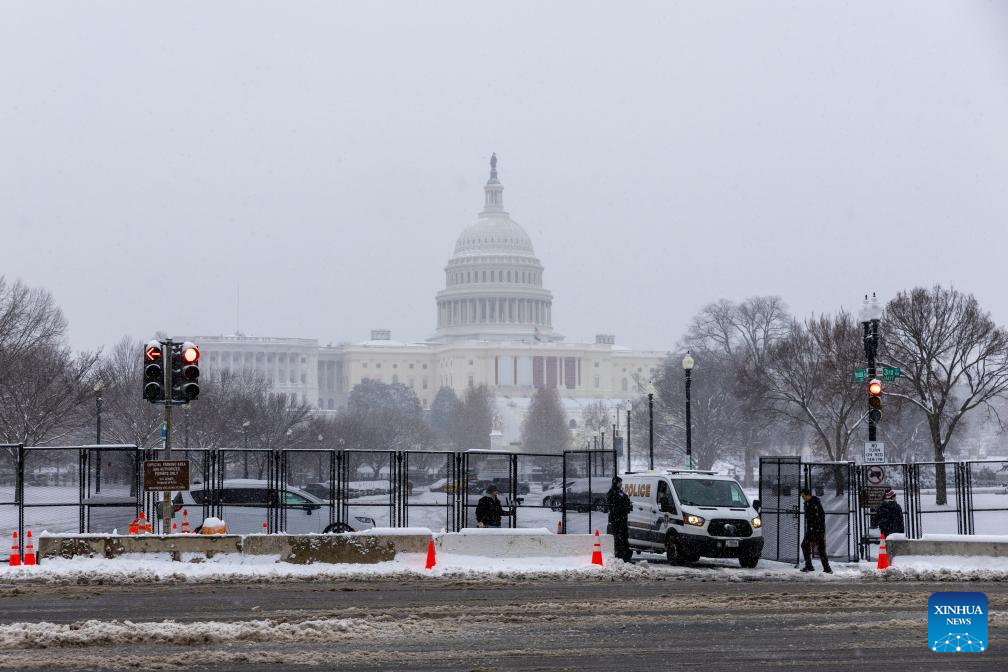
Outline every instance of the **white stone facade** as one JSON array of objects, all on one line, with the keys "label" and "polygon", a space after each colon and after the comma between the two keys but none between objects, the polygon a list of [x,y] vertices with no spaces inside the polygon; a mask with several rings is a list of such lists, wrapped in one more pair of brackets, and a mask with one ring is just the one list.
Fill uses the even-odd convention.
[{"label": "white stone facade", "polygon": [[445,287],[436,294],[436,333],[423,342],[394,342],[387,330],[373,330],[370,341],[321,347],[315,339],[189,336],[204,352],[204,367],[251,368],[265,376],[277,392],[291,394],[323,411],[337,410],[345,405],[352,387],[365,379],[404,384],[413,388],[426,409],[441,386],[448,386],[461,396],[469,386],[488,385],[503,399],[530,398],[537,387],[555,387],[568,400],[619,400],[639,397],[666,357],[662,351],[635,351],[616,345],[611,335],[600,335],[590,344],[565,343],[552,329],[552,295],[543,285],[543,268],[525,231],[503,209],[502,187],[498,179],[495,155],[491,160],[491,175],[485,187],[485,205],[476,222],[460,234],[453,255],[445,267]]}]

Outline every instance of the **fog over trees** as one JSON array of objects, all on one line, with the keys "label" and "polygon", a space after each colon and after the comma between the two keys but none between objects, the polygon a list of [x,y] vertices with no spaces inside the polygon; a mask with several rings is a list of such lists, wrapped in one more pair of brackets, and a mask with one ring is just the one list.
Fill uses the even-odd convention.
[{"label": "fog over trees", "polygon": [[[800,454],[828,461],[855,460],[867,431],[865,384],[852,382],[852,370],[865,367],[861,324],[843,308],[806,317],[791,316],[782,297],[759,296],[710,302],[695,315],[652,382],[654,386],[654,449],[656,466],[682,466],[686,450],[686,400],[683,355],[688,351],[696,362],[691,374],[692,459],[696,468],[734,469],[749,484],[760,454]],[[903,376],[885,386],[879,434],[892,460],[933,461],[1006,454],[1001,416],[1008,402],[1008,334],[969,294],[939,286],[901,291],[883,308],[879,364],[901,367]],[[366,379],[352,389],[346,409],[315,414],[307,403],[271,391],[268,383],[252,371],[207,370],[200,380],[201,397],[177,415],[175,447],[197,449],[253,448],[267,451],[281,447],[354,449],[359,451],[488,449],[494,418],[494,393],[487,387],[468,388],[460,398],[451,388],[442,387],[427,410],[409,386]],[[30,445],[81,445],[95,442],[96,396],[102,396],[102,442],[154,447],[160,445],[161,408],[141,399],[142,342],[124,337],[101,352],[72,352],[66,341],[67,323],[54,297],[44,290],[0,277],[0,442]],[[556,389],[537,390],[522,422],[520,450],[545,454],[588,445],[600,434],[610,435],[616,409],[601,401],[587,404],[576,418],[567,416]],[[630,437],[635,469],[647,464],[649,420],[645,381],[638,381],[641,393],[632,403]],[[266,460],[251,458],[249,476],[261,477]]]}]

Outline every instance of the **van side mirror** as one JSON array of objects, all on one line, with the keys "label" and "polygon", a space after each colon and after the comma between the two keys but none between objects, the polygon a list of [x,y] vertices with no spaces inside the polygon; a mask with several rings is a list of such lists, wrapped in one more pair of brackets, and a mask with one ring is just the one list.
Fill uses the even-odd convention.
[{"label": "van side mirror", "polygon": [[754,501],[753,499],[752,506],[753,508],[758,514],[761,510],[761,502],[759,499],[755,499]]},{"label": "van side mirror", "polygon": [[666,499],[659,502],[659,509],[661,512],[675,514],[676,510],[673,502],[669,499]]}]

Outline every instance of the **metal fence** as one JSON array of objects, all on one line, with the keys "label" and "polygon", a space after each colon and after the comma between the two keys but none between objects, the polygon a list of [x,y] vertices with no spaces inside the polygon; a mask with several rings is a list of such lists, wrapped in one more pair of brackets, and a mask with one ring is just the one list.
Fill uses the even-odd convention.
[{"label": "metal fence", "polygon": [[450,452],[301,449],[265,450],[258,449],[174,450],[171,457],[190,461],[190,490],[172,493],[172,529],[162,530],[161,493],[143,491],[143,462],[162,458],[162,450],[123,445],[54,446],[0,445],[0,530],[41,533],[106,533],[126,530],[132,520],[143,512],[158,532],[180,531],[184,511],[194,528],[211,515],[225,520],[231,533],[279,532],[306,533],[377,527],[423,527],[450,532],[475,525],[475,505],[491,483],[496,484],[505,514],[502,526],[585,532],[606,527],[605,495],[615,471],[616,455],[612,450],[570,451],[554,455],[481,451]]},{"label": "metal fence", "polygon": [[1008,461],[919,462],[915,463],[857,464],[853,462],[805,463],[797,457],[761,457],[760,462],[760,496],[766,542],[763,557],[797,564],[804,512],[798,493],[801,487],[807,487],[821,500],[827,519],[826,545],[830,558],[853,560],[868,558],[879,537],[873,505],[881,491],[892,488],[903,511],[905,533],[910,538],[920,538],[925,534],[991,534],[1008,535]]}]

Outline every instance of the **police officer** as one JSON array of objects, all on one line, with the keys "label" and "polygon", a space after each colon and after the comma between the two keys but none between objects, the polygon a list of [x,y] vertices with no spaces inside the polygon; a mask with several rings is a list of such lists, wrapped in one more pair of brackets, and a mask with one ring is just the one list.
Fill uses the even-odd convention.
[{"label": "police officer", "polygon": [[813,571],[811,555],[811,547],[814,543],[818,549],[824,573],[832,573],[827,556],[825,540],[825,512],[818,497],[812,495],[810,489],[804,488],[800,490],[800,496],[805,503],[805,534],[801,544],[801,548],[803,552],[805,564],[801,571],[806,572]]},{"label": "police officer", "polygon": [[494,528],[500,528],[503,511],[497,495],[499,490],[496,485],[491,483],[486,489],[486,494],[479,501],[476,508],[476,518],[478,527],[483,528],[487,527]]},{"label": "police officer", "polygon": [[629,546],[628,531],[628,516],[633,507],[628,496],[622,489],[622,479],[617,476],[612,478],[612,485],[607,494],[608,513],[608,532],[614,536],[615,556],[628,563],[633,555]]}]

